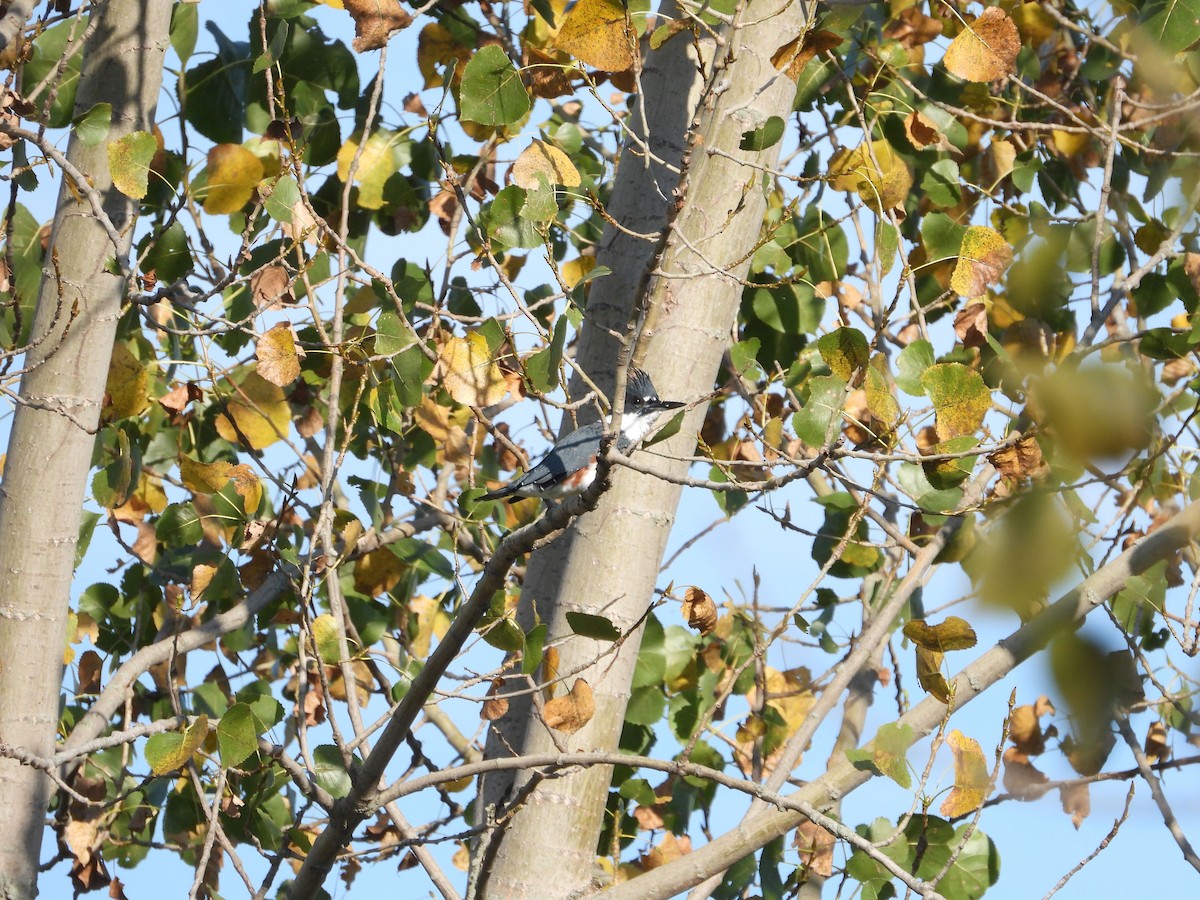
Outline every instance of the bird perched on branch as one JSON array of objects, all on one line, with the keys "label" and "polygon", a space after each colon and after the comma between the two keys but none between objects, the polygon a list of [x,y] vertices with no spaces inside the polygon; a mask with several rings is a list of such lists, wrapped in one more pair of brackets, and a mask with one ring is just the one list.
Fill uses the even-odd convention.
[{"label": "bird perched on branch", "polygon": [[[510,503],[524,497],[555,498],[583,491],[593,482],[606,423],[597,421],[578,428],[557,442],[544,458],[524,474],[504,487],[481,495],[480,501],[508,498]],[[630,369],[626,385],[626,394],[616,446],[619,452],[628,453],[644,439],[662,412],[684,406],[683,402],[661,400],[648,375],[637,369]]]}]

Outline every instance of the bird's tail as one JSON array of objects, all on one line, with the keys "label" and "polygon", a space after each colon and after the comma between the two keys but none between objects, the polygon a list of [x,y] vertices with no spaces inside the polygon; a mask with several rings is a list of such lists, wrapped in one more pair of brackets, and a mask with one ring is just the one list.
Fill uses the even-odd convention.
[{"label": "bird's tail", "polygon": [[486,493],[478,498],[477,502],[481,502],[495,500],[505,498],[510,498],[508,502],[515,502],[518,498],[514,496],[516,489],[510,485]]}]

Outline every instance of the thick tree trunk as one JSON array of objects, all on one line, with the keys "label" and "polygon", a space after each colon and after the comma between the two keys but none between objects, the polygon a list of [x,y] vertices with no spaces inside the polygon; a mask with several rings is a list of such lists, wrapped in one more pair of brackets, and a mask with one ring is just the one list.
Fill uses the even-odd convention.
[{"label": "thick tree trunk", "polygon": [[[745,278],[765,213],[764,169],[774,168],[780,146],[753,153],[739,149],[743,134],[762,125],[769,116],[789,116],[796,86],[772,65],[770,55],[804,30],[804,4],[772,0],[741,6],[737,23],[726,31],[729,42],[705,82],[698,113],[682,87],[695,81],[683,34],[649,55],[643,78],[653,148],[670,163],[686,157],[686,179],[675,199],[669,174],[644,164],[633,147],[626,147],[610,212],[626,227],[642,232],[669,229],[647,286],[639,290],[650,254],[646,245],[611,231],[597,261],[616,272],[593,285],[579,359],[602,388],[611,385],[621,343],[610,332],[625,333],[643,293],[645,316],[636,356],[666,399],[688,399],[708,393],[733,334]],[[618,647],[573,636],[565,615],[576,611],[605,616],[624,633],[634,629],[648,608],[680,493],[678,484],[622,470],[596,509],[580,518],[564,536],[532,558],[519,612],[526,628],[536,619],[549,624],[548,640],[559,647],[559,673],[577,673],[594,689],[596,713],[588,725],[569,737],[549,732],[526,697],[512,698],[508,715],[489,734],[488,756],[552,752],[556,739],[571,749],[615,749],[619,740],[641,637],[639,628]],[[538,784],[490,842],[483,840],[479,864],[486,897],[565,897],[586,889],[591,882],[611,770],[592,768]],[[679,434],[654,449],[674,461],[663,460],[660,471],[677,477],[686,474],[705,409],[701,406],[688,415]],[[517,795],[531,777],[525,772],[517,780],[490,778],[483,788],[481,815]],[[636,111],[630,125],[642,125]]]},{"label": "thick tree trunk", "polygon": [[[127,282],[107,271],[106,261],[128,254],[137,204],[112,187],[106,146],[87,147],[72,135],[66,159],[89,178],[120,241],[115,247],[100,219],[64,175],[32,330],[32,343],[10,437],[0,505],[0,733],[5,742],[45,758],[53,754],[62,676],[62,655],[80,517],[117,321]],[[170,0],[112,0],[97,7],[101,20],[86,50],[76,104],[77,113],[105,101],[113,107],[110,141],[137,130],[149,131],[160,88],[171,13]],[[39,855],[51,782],[41,772],[0,758],[0,804],[9,822],[0,849],[0,899],[35,897]]]}]

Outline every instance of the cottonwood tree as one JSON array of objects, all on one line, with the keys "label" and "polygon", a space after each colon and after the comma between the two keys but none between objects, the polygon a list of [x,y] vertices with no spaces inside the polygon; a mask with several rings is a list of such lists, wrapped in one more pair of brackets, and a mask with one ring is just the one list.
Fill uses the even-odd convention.
[{"label": "cottonwood tree", "polygon": [[[1091,828],[1104,851],[1122,824],[1089,820],[1091,795],[1145,784],[1170,842],[1200,871],[1171,792],[1190,789],[1196,614],[1197,203],[1200,10],[1192,2],[663,3],[593,0],[403,6],[394,0],[275,1],[235,14],[221,3],[9,3],[0,38],[8,71],[0,130],[8,157],[2,325],[5,395],[14,409],[0,510],[0,806],[16,815],[18,838],[0,850],[0,897],[56,890],[111,890],[150,855],[179,857],[193,869],[190,896],[313,896],[366,883],[365,867],[441,896],[820,896],[823,887],[975,899],[997,882],[1006,847],[988,828],[1005,806]],[[688,406],[632,458],[608,449],[593,487],[554,506],[479,500],[577,424],[620,412],[631,365]],[[965,708],[1038,653],[1052,677],[980,718]],[[738,524],[789,548],[782,558],[737,559],[723,541]],[[859,787],[873,797],[868,821],[849,819],[842,799]],[[712,524],[676,514],[683,491],[711,506]],[[1093,857],[1056,859],[1060,888]]]}]

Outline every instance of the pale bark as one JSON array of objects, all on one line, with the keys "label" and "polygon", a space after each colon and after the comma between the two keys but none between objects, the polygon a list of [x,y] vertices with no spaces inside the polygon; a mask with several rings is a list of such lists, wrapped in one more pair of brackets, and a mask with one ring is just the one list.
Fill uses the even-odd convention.
[{"label": "pale bark", "polygon": [[[43,757],[53,756],[62,674],[62,653],[81,512],[115,331],[126,289],[126,279],[108,272],[109,260],[127,258],[138,204],[112,188],[106,146],[87,147],[72,135],[67,160],[89,178],[109,223],[120,236],[117,246],[85,198],[64,183],[60,191],[32,332],[33,342],[10,435],[0,510],[0,732],[7,743]],[[113,0],[96,8],[101,20],[87,47],[75,108],[84,112],[100,101],[113,105],[110,141],[137,130],[150,130],[161,83],[170,17],[169,0]],[[0,845],[0,898],[33,898],[50,783],[43,773],[0,758],[0,805],[7,817],[6,839]]]},{"label": "pale bark", "polygon": [[[789,116],[796,86],[769,61],[775,50],[800,34],[806,22],[802,3],[774,0],[740,7],[735,25],[725,31],[728,42],[709,75],[694,119],[682,87],[694,69],[675,39],[649,55],[645,77],[646,115],[653,136],[679,147],[682,139],[668,129],[687,125],[686,179],[677,198],[648,181],[651,174],[628,146],[620,168],[612,213],[622,224],[642,232],[667,228],[665,244],[650,274],[635,361],[649,371],[662,397],[687,400],[708,393],[731,341],[749,263],[765,213],[764,169],[774,168],[780,146],[755,153],[738,149],[744,133],[762,125],[771,116]],[[568,737],[550,733],[525,698],[512,698],[509,713],[489,734],[488,756],[537,754],[554,750],[556,739],[570,749],[613,749],[618,744],[641,636],[639,623],[647,611],[681,490],[677,484],[630,472],[617,472],[612,490],[562,538],[532,559],[518,615],[527,628],[537,619],[549,625],[548,637],[560,650],[558,673],[586,679],[594,691],[596,712],[588,726]],[[570,896],[591,884],[611,769],[599,767],[545,781],[523,798],[511,821],[480,844],[482,895],[509,898]],[[610,386],[621,344],[610,332],[625,333],[642,299],[638,290],[648,255],[643,246],[611,233],[597,260],[623,277],[595,282],[581,341],[580,361],[602,387]],[[685,476],[705,410],[702,404],[687,416],[678,436],[655,447],[663,474]],[[576,611],[604,616],[630,636],[618,647],[573,636],[565,615]],[[527,773],[489,777],[483,786],[480,811],[499,810],[530,781]],[[632,201],[644,217],[631,219],[618,203]],[[674,73],[657,82],[656,67]]]}]

